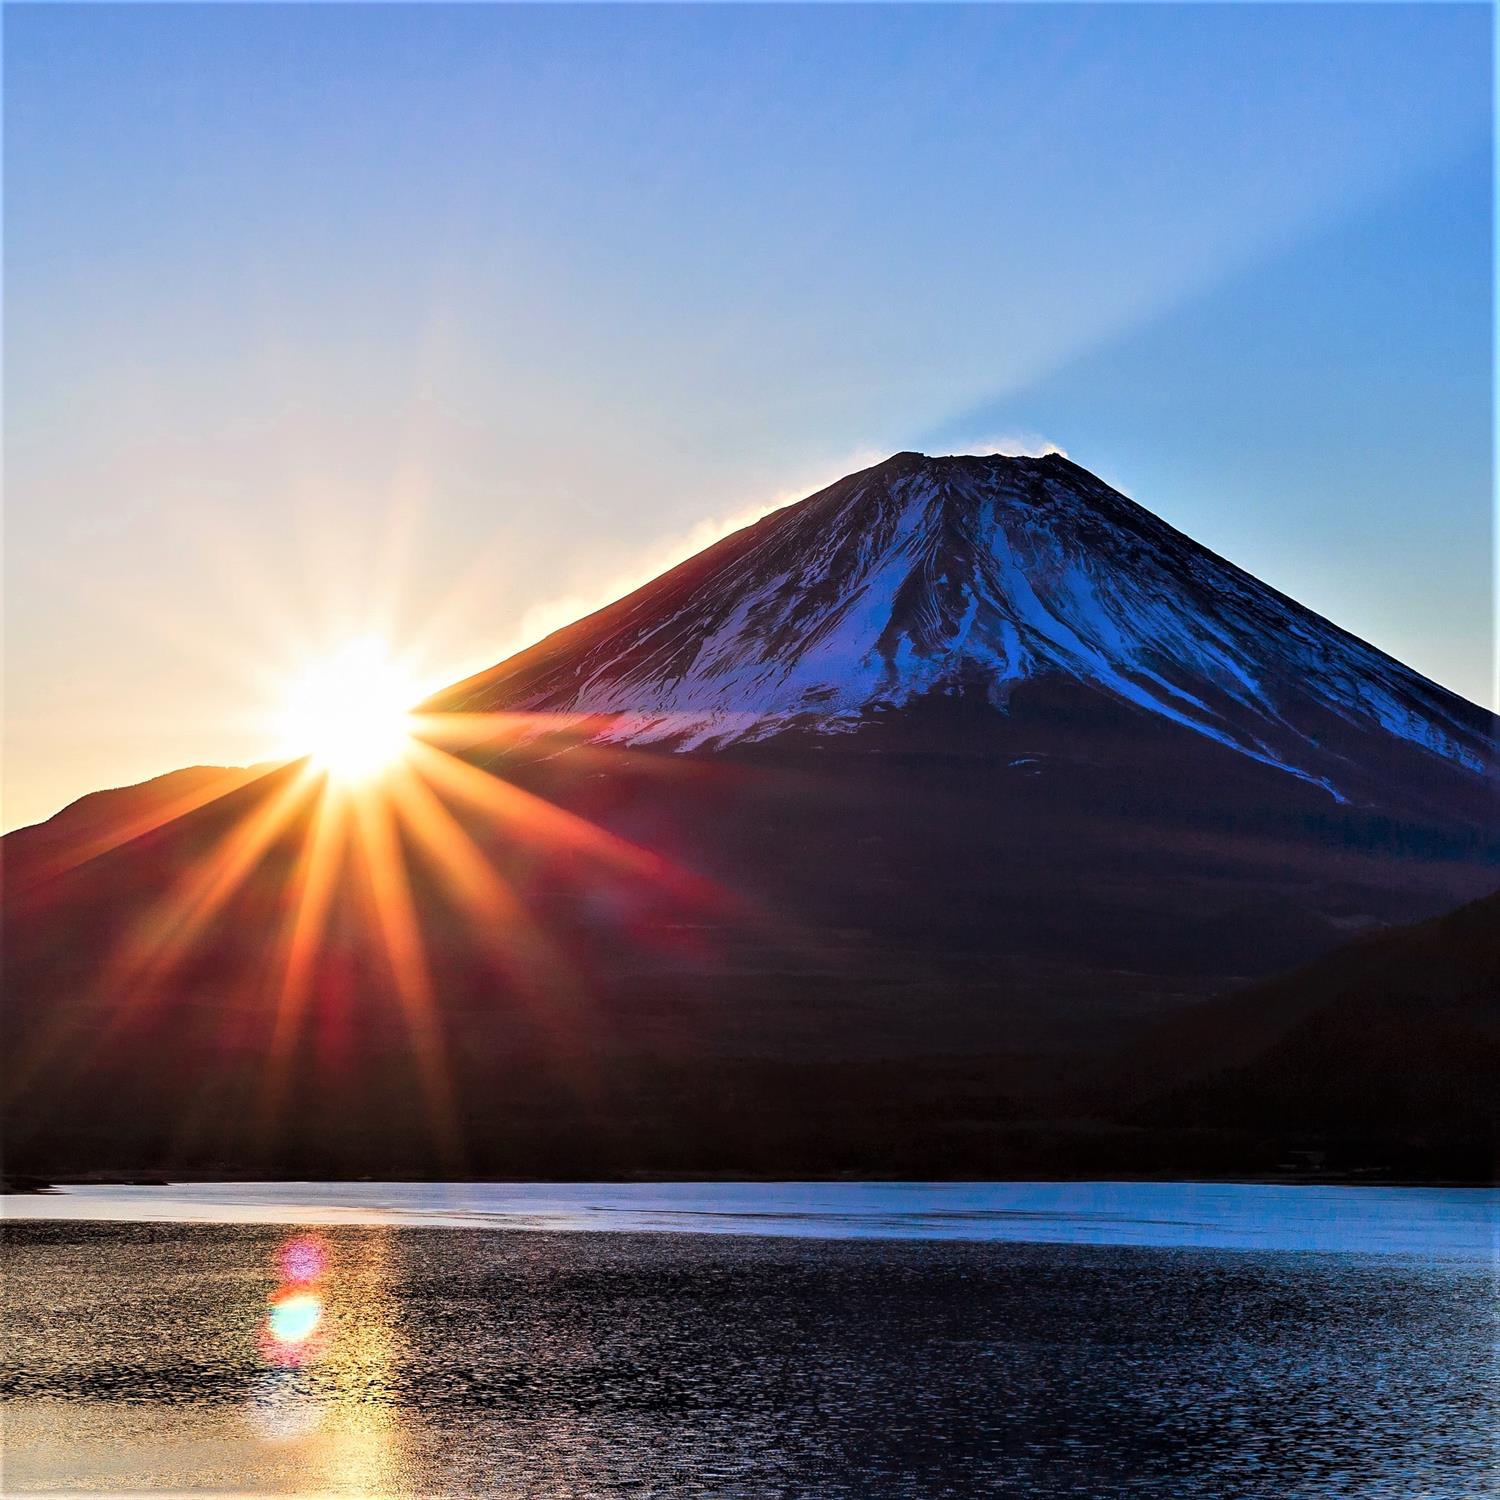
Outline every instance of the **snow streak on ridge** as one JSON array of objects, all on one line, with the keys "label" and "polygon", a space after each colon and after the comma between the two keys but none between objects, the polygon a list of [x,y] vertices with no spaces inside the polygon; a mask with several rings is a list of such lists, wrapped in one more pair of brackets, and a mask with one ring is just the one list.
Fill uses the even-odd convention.
[{"label": "snow streak on ridge", "polygon": [[442,708],[618,715],[605,737],[691,750],[765,739],[789,730],[844,735],[929,693],[980,693],[1002,713],[1019,683],[1064,678],[1326,788],[1337,798],[1350,738],[1394,738],[1468,772],[1483,774],[1495,747],[1490,719],[1481,711],[1212,554],[1061,456],[928,458],[905,453],[842,481],[733,535],[634,593],[439,698]]}]

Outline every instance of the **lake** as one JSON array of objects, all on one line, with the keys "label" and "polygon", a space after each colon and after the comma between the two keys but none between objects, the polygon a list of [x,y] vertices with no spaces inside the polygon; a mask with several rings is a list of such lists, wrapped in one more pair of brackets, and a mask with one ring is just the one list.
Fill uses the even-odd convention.
[{"label": "lake", "polygon": [[1492,1494],[1497,1386],[1492,1291],[1498,1197],[1474,1190],[1163,1184],[888,1184],[428,1185],[356,1183],[101,1188],[5,1200],[5,1491],[192,1492],[348,1495],[852,1497],[1360,1497],[1478,1497]]}]

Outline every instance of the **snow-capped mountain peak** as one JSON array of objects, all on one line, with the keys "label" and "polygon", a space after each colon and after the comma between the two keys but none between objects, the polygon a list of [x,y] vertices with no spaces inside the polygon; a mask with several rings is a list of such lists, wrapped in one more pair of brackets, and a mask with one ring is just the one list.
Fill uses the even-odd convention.
[{"label": "snow-capped mountain peak", "polygon": [[1346,797],[1370,746],[1397,742],[1456,772],[1483,776],[1495,748],[1490,716],[1222,560],[1064,457],[931,457],[903,452],[765,518],[505,663],[440,695],[434,707],[611,715],[603,734],[615,740],[703,750],[793,733],[846,737],[933,694],[981,698],[1002,724],[1024,686],[1067,681]]}]

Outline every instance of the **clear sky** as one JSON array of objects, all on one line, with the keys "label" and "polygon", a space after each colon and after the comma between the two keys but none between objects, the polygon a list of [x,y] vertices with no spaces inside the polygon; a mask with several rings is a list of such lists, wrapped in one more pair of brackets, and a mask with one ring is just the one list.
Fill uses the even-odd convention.
[{"label": "clear sky", "polygon": [[1492,240],[1491,13],[1489,6],[179,6],[5,7],[6,827],[37,820],[80,793],[192,763],[243,763],[278,752],[271,704],[304,658],[370,628],[415,651],[432,686],[482,666],[710,540],[726,524],[901,448],[946,452],[1054,444],[1219,552],[1472,699],[1490,697]]}]

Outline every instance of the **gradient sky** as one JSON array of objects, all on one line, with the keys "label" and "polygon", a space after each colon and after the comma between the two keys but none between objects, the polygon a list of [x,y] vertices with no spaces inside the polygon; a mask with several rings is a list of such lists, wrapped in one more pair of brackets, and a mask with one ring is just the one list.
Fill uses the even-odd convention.
[{"label": "gradient sky", "polygon": [[729,523],[899,449],[945,452],[1054,444],[1207,545],[1472,699],[1491,697],[1491,10],[1456,6],[7,6],[5,11],[6,577],[5,826],[35,821],[77,795],[187,764],[254,761],[276,751],[270,706],[306,657],[371,627],[417,649],[433,686],[487,664],[710,540]]}]

